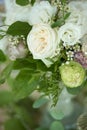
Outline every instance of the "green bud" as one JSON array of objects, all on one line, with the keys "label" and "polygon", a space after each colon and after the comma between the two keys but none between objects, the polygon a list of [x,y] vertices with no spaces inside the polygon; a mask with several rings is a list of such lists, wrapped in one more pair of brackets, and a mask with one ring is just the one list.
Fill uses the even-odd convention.
[{"label": "green bud", "polygon": [[83,82],[85,77],[85,71],[83,67],[78,63],[73,61],[69,62],[69,64],[65,64],[61,66],[60,65],[60,70],[61,78],[65,85],[68,87],[72,88],[80,86]]}]

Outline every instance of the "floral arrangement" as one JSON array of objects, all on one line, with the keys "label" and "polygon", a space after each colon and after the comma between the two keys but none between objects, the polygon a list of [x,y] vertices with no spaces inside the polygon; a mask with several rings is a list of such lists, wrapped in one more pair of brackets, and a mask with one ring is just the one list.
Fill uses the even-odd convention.
[{"label": "floral arrangement", "polygon": [[3,17],[0,29],[0,61],[2,66],[2,70],[0,76],[0,84],[7,82],[11,88],[16,100],[21,99],[27,96],[36,90],[40,92],[42,96],[47,96],[52,99],[54,105],[56,105],[59,96],[63,89],[63,88],[67,88],[67,91],[77,90],[81,91],[85,85],[87,81],[87,36],[87,1],[82,2],[80,1],[73,1],[69,2],[68,0],[42,0],[44,1],[34,0],[6,0],[6,12],[0,15]]}]

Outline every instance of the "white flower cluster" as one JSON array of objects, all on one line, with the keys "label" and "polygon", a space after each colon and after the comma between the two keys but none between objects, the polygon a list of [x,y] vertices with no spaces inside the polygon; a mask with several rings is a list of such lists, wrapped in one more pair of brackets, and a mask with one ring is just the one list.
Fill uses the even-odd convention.
[{"label": "white flower cluster", "polygon": [[[45,6],[46,10],[44,11],[43,12],[44,4],[46,7],[46,3],[49,3],[44,1],[37,4],[36,4],[32,7],[31,11],[30,16],[32,22],[31,22],[34,26],[29,35],[27,41],[29,49],[33,55],[33,58],[36,59],[40,59],[48,66],[50,65],[49,62],[45,62],[48,61],[45,59],[49,58],[54,57],[54,54],[56,50],[59,46],[60,41],[62,40],[64,46],[74,45],[79,42],[80,42],[80,39],[87,33],[87,29],[85,28],[87,23],[87,7],[86,9],[87,2],[83,3],[84,2],[70,2],[68,6],[69,10],[71,13],[70,17],[66,20],[64,25],[59,28],[59,30],[57,27],[57,32],[56,34],[54,29],[53,29],[48,25],[46,24],[49,24],[49,20],[48,19],[51,19],[52,15],[55,13],[55,9],[53,12],[53,6],[52,8],[50,4],[48,4],[50,8],[46,8]],[[42,12],[41,10],[41,6],[43,5]],[[34,25],[35,22],[36,21],[37,26]],[[38,10],[40,10],[40,13],[37,13]],[[49,16],[49,10],[51,10],[50,13],[51,13]],[[33,12],[35,11],[36,13]],[[50,18],[49,17],[50,15]]]},{"label": "white flower cluster", "polygon": [[69,12],[71,12],[71,13],[67,20],[66,19],[66,23],[61,27],[60,26],[59,32],[59,36],[62,40],[63,41],[65,46],[68,45],[73,45],[81,41],[79,41],[84,35],[85,34],[87,33],[87,27],[86,29],[87,23],[87,1],[73,1],[69,3],[68,6]]},{"label": "white flower cluster", "polygon": [[87,27],[86,29],[87,23],[87,2],[83,2],[75,1],[71,2],[68,4],[69,12],[71,12],[71,13],[68,19],[66,20],[64,25],[58,28],[57,26],[54,30],[51,26],[53,19],[57,12],[57,10],[56,6],[52,5],[47,1],[35,2],[33,6],[29,5],[23,7],[16,4],[14,0],[5,0],[7,6],[6,7],[6,17],[5,24],[9,25],[16,21],[25,21],[29,23],[29,24],[33,26],[27,38],[27,43],[29,51],[32,53],[34,59],[40,59],[48,66],[50,66],[52,64],[51,59],[55,57],[56,53],[58,56],[60,51],[59,45],[61,40],[62,41],[64,46],[72,46],[79,42],[80,42],[80,40],[87,32]]}]

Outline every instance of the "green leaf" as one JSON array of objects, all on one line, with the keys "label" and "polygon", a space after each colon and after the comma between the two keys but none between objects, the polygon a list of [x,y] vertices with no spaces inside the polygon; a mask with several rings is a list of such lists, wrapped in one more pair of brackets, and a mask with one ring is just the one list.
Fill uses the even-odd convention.
[{"label": "green leaf", "polygon": [[51,124],[50,130],[64,130],[64,128],[61,122],[55,121]]},{"label": "green leaf", "polygon": [[19,99],[26,97],[34,91],[37,87],[39,80],[40,76],[39,78],[39,75],[36,74],[35,76],[33,73],[33,77],[31,71],[27,69],[24,70],[21,70],[20,72],[14,80],[13,79],[12,89],[16,99],[18,100]]},{"label": "green leaf", "polygon": [[29,4],[29,0],[16,0],[16,3],[21,6],[25,6]]},{"label": "green leaf", "polygon": [[62,26],[64,23],[64,21],[65,20],[61,19],[57,21],[52,24],[51,27],[53,28]]},{"label": "green leaf", "polygon": [[51,0],[46,0],[50,3],[51,3]]},{"label": "green leaf", "polygon": [[[14,110],[17,116],[20,117],[20,118],[25,125],[30,128],[31,125],[33,125],[32,121],[33,122],[32,118],[32,114],[31,113],[28,109],[28,107],[26,110],[26,106],[18,106],[18,103],[14,108]],[[27,103],[25,101],[24,104],[21,105],[23,105]],[[22,101],[23,101],[23,100],[22,99]],[[28,101],[28,103],[29,103],[29,102]],[[19,102],[19,104],[20,104],[20,103]],[[27,104],[27,105],[28,105],[29,104]]]},{"label": "green leaf", "polygon": [[3,90],[1,91],[0,92],[0,106],[2,106],[12,103],[14,100],[13,94],[11,92],[4,90],[6,91]]},{"label": "green leaf", "polygon": [[5,36],[0,34],[0,40]]},{"label": "green leaf", "polygon": [[65,14],[64,19],[65,20],[70,16],[71,12],[69,12]]},{"label": "green leaf", "polygon": [[50,114],[54,119],[59,120],[63,119],[64,117],[64,115],[62,111],[58,111],[57,109],[52,109],[51,111],[50,109]]},{"label": "green leaf", "polygon": [[2,62],[6,61],[6,57],[2,50],[0,50],[0,62]]},{"label": "green leaf", "polygon": [[10,63],[9,63],[1,73],[0,76],[0,84],[3,84],[5,81],[9,76],[10,75],[13,68],[13,62],[12,62]]},{"label": "green leaf", "polygon": [[32,61],[28,59],[16,59],[18,60],[14,61],[13,69],[19,70],[22,69],[27,68],[31,70],[34,70],[35,72],[36,68],[36,64],[34,62],[30,62]]},{"label": "green leaf", "polygon": [[5,129],[6,130],[26,130],[20,120],[15,118],[14,118],[7,120],[4,125]]},{"label": "green leaf", "polygon": [[37,128],[34,130],[48,130],[48,128],[44,128],[41,127]]},{"label": "green leaf", "polygon": [[30,31],[32,27],[26,22],[16,21],[18,22],[16,22],[9,26],[8,31],[7,29],[7,34],[14,35],[12,36],[20,35],[18,36],[23,35],[26,37],[27,37],[27,36]]},{"label": "green leaf", "polygon": [[42,61],[38,60],[36,61],[37,69],[37,70],[44,71],[46,71],[47,73],[48,69],[44,63]]},{"label": "green leaf", "polygon": [[43,97],[41,97],[35,101],[33,105],[33,108],[40,108],[40,107],[48,102],[48,99]]},{"label": "green leaf", "polygon": [[67,0],[60,0],[62,4],[65,4]]},{"label": "green leaf", "polygon": [[68,92],[74,95],[77,95],[80,91],[81,93],[82,86],[76,88],[72,88],[66,87]]},{"label": "green leaf", "polygon": [[31,1],[32,6],[35,2],[35,0],[31,0]]}]

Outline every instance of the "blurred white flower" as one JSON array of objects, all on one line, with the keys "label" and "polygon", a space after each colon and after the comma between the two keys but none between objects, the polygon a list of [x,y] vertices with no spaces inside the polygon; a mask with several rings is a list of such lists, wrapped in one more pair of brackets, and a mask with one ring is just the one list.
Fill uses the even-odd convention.
[{"label": "blurred white flower", "polygon": [[63,112],[64,116],[66,116],[70,115],[73,111],[74,107],[72,102],[72,98],[74,98],[74,96],[68,93],[66,89],[67,88],[64,88],[61,93],[59,97],[59,99],[56,107],[57,111],[59,111]]},{"label": "blurred white flower", "polygon": [[16,60],[18,58],[24,58],[25,57],[27,53],[27,49],[25,45],[25,40],[23,36],[18,37],[20,36],[11,37],[13,36],[8,36],[8,38],[9,42],[6,49],[6,52],[8,56],[11,60]]},{"label": "blurred white flower", "polygon": [[40,25],[35,25],[32,29],[28,36],[27,41],[28,47],[32,54],[33,54],[33,58],[36,59],[41,59],[48,67],[52,64],[51,61],[50,61],[46,58],[53,58],[55,55],[55,53],[58,48],[59,44],[59,40],[57,35],[57,31],[52,29],[49,25],[45,24],[38,24]]},{"label": "blurred white flower", "polygon": [[77,43],[78,41],[79,43],[79,41],[82,36],[83,35],[81,31],[81,27],[77,25],[71,23],[67,23],[65,24],[59,28],[58,35],[59,39],[63,41],[64,42],[64,46],[69,45],[73,45]]},{"label": "blurred white flower", "polygon": [[22,43],[24,42],[20,42],[15,45],[13,41],[12,43],[10,40],[10,36],[5,36],[4,38],[0,40],[0,49],[10,58],[8,59],[15,60],[17,58],[22,58],[26,56],[27,52],[27,50],[24,44]]},{"label": "blurred white flower", "polygon": [[82,2],[84,1],[71,1],[68,6],[72,12],[72,10],[75,10],[83,11],[86,10],[87,12],[87,1]]},{"label": "blurred white flower", "polygon": [[80,25],[82,29],[82,33],[85,34],[87,33],[87,27],[86,29],[87,23],[87,1],[82,2],[80,1],[73,1],[69,3],[68,6],[69,10],[71,13],[67,20],[66,19],[66,23],[75,23],[76,25]]},{"label": "blurred white flower", "polygon": [[29,13],[31,6],[30,5],[24,6],[20,6],[15,3],[15,0],[5,0],[6,12],[6,17],[5,24],[9,25],[17,21],[22,21],[27,22],[28,21]]},{"label": "blurred white flower", "polygon": [[86,57],[87,57],[87,33],[82,39],[82,50]]},{"label": "blurred white flower", "polygon": [[51,5],[50,4],[48,1],[42,1],[40,2],[36,2],[32,8],[31,9],[29,15],[29,22],[32,26],[33,25],[41,23],[49,23],[54,15],[55,15],[56,11],[56,7],[55,7]]},{"label": "blurred white flower", "polygon": [[26,56],[27,52],[27,51],[23,44],[19,43],[21,44],[18,44],[17,46],[10,44],[7,46],[7,52],[6,50],[7,54],[11,60],[16,60],[16,58],[22,58]]}]

